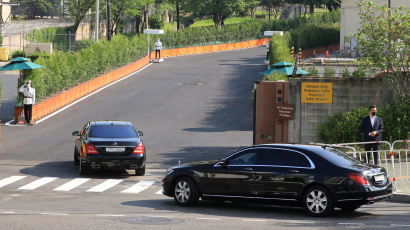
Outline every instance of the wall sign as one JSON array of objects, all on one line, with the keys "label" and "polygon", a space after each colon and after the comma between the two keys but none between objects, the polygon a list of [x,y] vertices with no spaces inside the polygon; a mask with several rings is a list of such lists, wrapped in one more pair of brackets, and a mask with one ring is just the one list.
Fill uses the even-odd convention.
[{"label": "wall sign", "polygon": [[274,106],[276,107],[275,109],[276,117],[280,119],[287,120],[293,120],[294,116],[294,106],[290,104],[284,104],[278,105],[278,104]]},{"label": "wall sign", "polygon": [[333,83],[320,83],[306,82],[302,82],[301,85],[301,102],[304,103],[323,103],[332,104],[333,88]]}]

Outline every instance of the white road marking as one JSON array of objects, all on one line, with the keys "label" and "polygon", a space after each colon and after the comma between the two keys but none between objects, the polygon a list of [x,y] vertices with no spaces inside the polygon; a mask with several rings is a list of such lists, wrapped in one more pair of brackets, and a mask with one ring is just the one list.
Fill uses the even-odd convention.
[{"label": "white road marking", "polygon": [[295,224],[313,224],[317,222],[309,221],[290,221],[290,223]]},{"label": "white road marking", "polygon": [[154,181],[140,181],[131,187],[120,192],[123,193],[138,193],[148,188],[153,184],[156,182]]},{"label": "white road marking", "polygon": [[39,179],[28,184],[17,189],[22,190],[33,190],[42,186],[57,179],[57,177],[44,177],[40,179]]},{"label": "white road marking", "polygon": [[45,215],[60,216],[67,216],[70,214],[62,213],[40,213],[41,215]]},{"label": "white road marking", "polygon": [[195,219],[202,220],[222,220],[219,218],[208,218],[204,217],[202,218],[197,218]]},{"label": "white road marking", "polygon": [[1,188],[15,182],[20,180],[26,177],[27,176],[10,176],[10,177],[0,180],[0,188]]},{"label": "white road marking", "polygon": [[69,191],[83,184],[89,180],[91,179],[87,178],[76,178],[54,189],[56,191]]},{"label": "white road marking", "polygon": [[390,224],[391,226],[398,227],[410,227],[410,225],[406,225],[394,224]]},{"label": "white road marking", "polygon": [[363,223],[338,223],[336,224],[343,225],[366,225]]},{"label": "white road marking", "polygon": [[35,122],[35,124],[38,124],[54,116],[70,107],[95,94],[121,81],[126,79],[152,65],[152,63],[149,63],[149,64],[138,70],[128,75],[109,84],[104,86],[89,94],[79,99],[60,109],[42,118]]},{"label": "white road marking", "polygon": [[108,189],[115,186],[116,185],[123,181],[122,179],[109,179],[104,182],[86,191],[89,192],[103,192]]},{"label": "white road marking", "polygon": [[267,220],[257,219],[242,219],[242,221],[255,222],[264,222]]},{"label": "white road marking", "polygon": [[17,212],[6,211],[4,212],[1,213],[3,214],[15,214]]},{"label": "white road marking", "polygon": [[102,217],[123,217],[126,215],[116,214],[97,214],[97,216]]},{"label": "white road marking", "polygon": [[154,194],[158,194],[156,195],[160,194],[164,194],[162,192],[163,190],[162,189],[160,190],[159,191]]}]

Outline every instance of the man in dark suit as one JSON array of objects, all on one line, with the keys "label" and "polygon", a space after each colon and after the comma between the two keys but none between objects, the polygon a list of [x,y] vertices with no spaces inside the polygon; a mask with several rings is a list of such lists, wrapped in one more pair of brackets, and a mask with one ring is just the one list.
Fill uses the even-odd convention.
[{"label": "man in dark suit", "polygon": [[[382,120],[380,117],[376,116],[377,110],[376,106],[374,106],[374,105],[369,107],[369,116],[367,116],[363,119],[361,124],[360,129],[363,134],[364,140],[364,142],[381,141],[382,139],[381,133],[382,134],[384,130],[382,122]],[[367,153],[367,158],[366,160],[368,164],[370,161],[371,151],[373,151],[373,156],[374,164],[378,166],[379,154],[379,143],[373,143],[371,144],[366,144],[365,146],[365,150]]]}]

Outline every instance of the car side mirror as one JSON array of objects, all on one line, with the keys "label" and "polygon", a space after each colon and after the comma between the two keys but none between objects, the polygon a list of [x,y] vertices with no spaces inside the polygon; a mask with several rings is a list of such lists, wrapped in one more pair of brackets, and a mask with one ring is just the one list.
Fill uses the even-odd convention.
[{"label": "car side mirror", "polygon": [[78,131],[73,131],[72,134],[72,136],[80,136],[80,132]]},{"label": "car side mirror", "polygon": [[139,136],[143,136],[143,132],[141,131],[137,131],[138,135]]}]

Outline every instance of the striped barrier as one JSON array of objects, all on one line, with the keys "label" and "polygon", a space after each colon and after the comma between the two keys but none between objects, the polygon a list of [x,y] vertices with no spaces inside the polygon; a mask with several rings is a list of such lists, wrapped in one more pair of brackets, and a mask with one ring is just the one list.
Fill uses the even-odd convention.
[{"label": "striped barrier", "polygon": [[[107,73],[69,89],[54,96],[38,103],[33,106],[32,120],[35,121],[67,105],[104,86],[128,75],[144,67],[149,64],[149,57],[146,56],[134,62]],[[254,40],[234,43],[210,45],[191,47],[178,48],[165,50],[161,51],[162,57],[167,57],[189,55],[206,53],[219,52],[254,47],[264,45],[268,42],[270,38],[263,38]],[[19,116],[22,114],[23,110],[21,106],[15,106],[15,121],[17,124]]]}]

